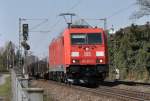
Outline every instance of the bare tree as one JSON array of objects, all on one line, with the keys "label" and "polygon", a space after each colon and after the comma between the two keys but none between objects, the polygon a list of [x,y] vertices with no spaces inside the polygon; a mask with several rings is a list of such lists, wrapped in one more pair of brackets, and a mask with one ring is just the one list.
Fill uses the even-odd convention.
[{"label": "bare tree", "polygon": [[134,12],[131,16],[130,19],[138,19],[144,16],[149,15],[150,15],[150,0],[136,0],[136,4],[139,6],[139,10]]}]

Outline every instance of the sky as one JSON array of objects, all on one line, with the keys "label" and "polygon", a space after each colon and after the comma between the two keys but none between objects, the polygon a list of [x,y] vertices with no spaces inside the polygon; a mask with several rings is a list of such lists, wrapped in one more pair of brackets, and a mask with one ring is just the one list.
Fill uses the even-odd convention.
[{"label": "sky", "polygon": [[[24,23],[28,23],[29,25],[29,39],[28,43],[30,44],[32,54],[37,55],[40,57],[43,57],[48,56],[48,47],[52,39],[58,36],[63,30],[66,26],[66,24],[63,18],[59,16],[60,13],[64,13],[68,12],[75,13],[77,16],[72,20],[76,20],[81,18],[85,18],[88,23],[92,25],[98,26],[102,26],[103,22],[102,21],[92,20],[87,20],[90,19],[94,19],[107,18],[107,28],[109,29],[113,26],[114,29],[117,30],[124,27],[128,26],[132,23],[143,24],[147,21],[150,20],[150,17],[145,17],[138,20],[130,20],[129,18],[134,11],[139,9],[138,8],[135,4],[135,0],[0,0],[0,46],[3,46],[6,42],[11,40],[14,43],[18,46],[19,30],[19,18],[23,18],[27,20],[21,22],[22,24]],[[41,32],[44,31],[46,32]]]}]

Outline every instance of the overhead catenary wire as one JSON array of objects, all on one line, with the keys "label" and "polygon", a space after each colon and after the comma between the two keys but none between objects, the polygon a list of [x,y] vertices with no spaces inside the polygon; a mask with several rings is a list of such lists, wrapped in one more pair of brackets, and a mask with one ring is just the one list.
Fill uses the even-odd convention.
[{"label": "overhead catenary wire", "polygon": [[61,20],[60,17],[55,23],[50,26],[50,29],[52,29],[48,31],[51,32],[52,32],[52,30],[56,27],[57,27]]},{"label": "overhead catenary wire", "polygon": [[[56,29],[56,26],[60,23],[61,19],[60,18],[52,25],[51,25],[50,29],[52,29],[47,32],[45,31],[46,32],[42,31],[33,31],[36,32],[46,33],[46,35],[51,35],[48,33],[52,33],[52,31],[55,27]],[[40,42],[41,45],[45,40],[47,37],[40,37],[39,39],[35,38],[38,39],[35,41]],[[41,46],[37,44],[33,46],[37,48],[35,49],[37,49]],[[42,38],[44,39],[41,39]]]},{"label": "overhead catenary wire", "polygon": [[[34,26],[29,29],[30,32],[34,32],[47,33],[51,32],[53,28],[54,29],[60,21],[60,19],[57,20],[54,24],[49,27],[50,29],[51,27],[51,30],[34,30],[42,26],[43,24],[48,23],[49,20],[47,19],[38,19],[40,20],[44,20],[42,22]],[[30,20],[32,20],[31,18]],[[37,18],[36,20],[38,20]]]},{"label": "overhead catenary wire", "polygon": [[[105,18],[109,19],[120,14],[121,13],[122,13],[135,5],[137,3],[133,3],[124,8],[122,8],[118,10],[110,15],[106,17]],[[83,19],[90,20],[101,20],[101,18],[85,18]],[[79,15],[78,16],[79,18]],[[80,18],[81,18],[81,17],[80,16]]]},{"label": "overhead catenary wire", "polygon": [[[23,18],[22,17],[23,22],[27,22],[30,21],[28,22],[33,21],[37,21],[44,20],[38,24],[34,26],[29,29],[29,32],[36,32],[37,33],[38,32],[43,33],[47,33],[47,35],[49,35],[48,32],[49,34],[52,30],[53,29],[57,26],[60,21],[60,19],[58,19],[55,23],[50,26],[52,27],[48,27],[52,29],[48,30],[38,30],[36,31],[37,28],[41,27],[41,26],[49,21],[48,19],[43,19],[45,18],[41,19],[43,18],[37,19],[39,18],[35,19],[37,18],[31,19],[33,18],[29,19],[26,18],[27,19]],[[44,42],[47,37],[40,37],[40,39],[37,40],[39,42]],[[40,45],[36,44],[37,45],[33,45],[36,46],[37,49]],[[41,38],[43,38],[45,39],[43,39],[41,40]],[[33,33],[32,35],[34,35]],[[37,37],[35,38],[37,39]],[[37,34],[36,33],[36,35],[37,35]]]},{"label": "overhead catenary wire", "polygon": [[[36,31],[37,28],[39,28],[43,25],[48,22],[48,19],[22,19],[23,21],[30,20],[28,21],[32,20],[30,21],[35,20],[35,21],[44,20],[38,24],[34,26],[29,29],[30,32],[35,32],[46,33],[48,33],[46,34],[51,33],[52,30],[56,27],[57,27],[61,20],[59,18],[50,28],[49,26],[50,30],[44,31],[37,31],[39,30]],[[68,9],[71,10],[75,8],[80,4],[82,0],[77,0],[79,1],[70,8]],[[42,41],[41,38],[37,40],[40,42],[44,42],[45,41],[43,40],[48,37],[43,37],[44,38]],[[39,46],[38,43],[36,48],[40,46],[40,44]]]},{"label": "overhead catenary wire", "polygon": [[[31,28],[31,30],[30,28],[31,32],[35,32],[46,33],[49,35],[48,33],[52,33],[52,30],[57,27],[61,20],[62,19],[58,19],[53,25],[52,24],[50,28],[49,26],[50,30],[46,31],[32,31],[34,29],[38,28],[42,25],[47,22],[46,20]],[[78,6],[79,6],[79,3],[80,5],[83,0],[78,0],[77,3],[75,3],[72,7],[68,9],[68,12],[74,9]],[[41,39],[39,39],[41,43],[42,42],[45,40],[41,41]],[[67,22],[67,19],[64,20]],[[38,44],[38,46],[36,48],[40,46]],[[48,37],[43,37],[46,38]]]},{"label": "overhead catenary wire", "polygon": [[[111,16],[109,16],[105,18],[109,18],[109,19],[113,17],[118,15],[119,14],[127,10],[133,6],[133,4],[130,5],[115,12],[110,15]],[[58,26],[59,22],[60,24],[61,19],[58,20],[51,26],[49,31],[32,31],[34,32],[47,33],[51,33],[52,30],[57,26]],[[80,5],[83,0],[78,0],[78,2],[74,4],[71,8],[68,9],[68,11],[70,11],[74,9]],[[31,28],[32,30],[37,28],[44,24],[45,22],[44,21],[39,24]],[[41,38],[40,41],[41,43]],[[97,20],[99,20],[98,18]],[[135,3],[134,2],[134,4],[135,4]],[[80,18],[81,18],[81,17],[80,16]],[[82,17],[82,19],[83,19],[83,18]],[[46,38],[46,37],[45,36],[45,38]],[[44,41],[44,40],[43,39],[43,41]],[[39,46],[39,45],[38,44],[38,46]]]},{"label": "overhead catenary wire", "polygon": [[32,30],[37,28],[44,24],[44,23],[48,22],[48,19],[42,19],[44,20],[40,23],[34,26],[30,29],[28,30],[31,30],[32,32]]},{"label": "overhead catenary wire", "polygon": [[79,3],[80,5],[83,0],[77,0],[79,1],[70,8],[68,9],[70,10],[72,10],[75,9],[78,5],[79,7]]},{"label": "overhead catenary wire", "polygon": [[72,21],[72,17],[76,15],[75,13],[68,13],[73,11],[72,10],[76,8],[78,5],[79,7],[79,3],[80,5],[83,0],[78,0],[73,6],[67,9],[65,13],[62,13],[62,12],[58,15],[61,16],[62,16],[67,24],[68,22],[66,15],[68,14],[68,15],[72,14],[71,17],[71,23]]},{"label": "overhead catenary wire", "polygon": [[105,17],[108,19],[109,19],[122,13],[123,13],[123,12],[128,10],[136,4],[137,3],[133,3],[124,8],[122,8],[113,13],[109,16]]},{"label": "overhead catenary wire", "polygon": [[[106,26],[107,22],[107,20],[113,18],[114,16],[116,16],[128,10],[131,8],[134,7],[134,6],[136,3],[135,2],[123,8],[122,8],[116,11],[117,11],[108,16],[104,18],[84,18],[85,20],[103,20],[105,24],[103,25]],[[80,17],[81,19],[84,19]],[[79,17],[79,16],[78,16]]]}]

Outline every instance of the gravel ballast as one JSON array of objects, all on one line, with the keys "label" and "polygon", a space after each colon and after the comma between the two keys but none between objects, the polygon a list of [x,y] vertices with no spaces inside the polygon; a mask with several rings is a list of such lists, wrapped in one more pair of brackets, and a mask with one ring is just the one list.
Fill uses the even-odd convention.
[{"label": "gravel ballast", "polygon": [[105,96],[96,95],[92,93],[78,90],[73,88],[70,86],[65,86],[57,85],[48,81],[35,81],[37,80],[31,82],[31,84],[32,86],[37,87],[44,88],[44,94],[46,98],[46,101],[120,101],[112,98],[109,98]]}]

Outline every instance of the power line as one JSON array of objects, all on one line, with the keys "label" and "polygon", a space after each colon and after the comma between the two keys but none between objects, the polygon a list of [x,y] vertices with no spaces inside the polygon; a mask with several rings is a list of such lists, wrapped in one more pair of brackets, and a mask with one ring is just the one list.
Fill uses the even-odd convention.
[{"label": "power line", "polygon": [[[77,3],[74,4],[71,8],[67,9],[66,14],[68,13],[68,15],[70,11],[71,13],[71,10],[75,9],[78,5],[79,7],[79,3],[80,5],[83,0],[78,0]],[[67,18],[64,16],[63,16],[65,20],[66,24],[67,22]],[[72,21],[72,15],[71,17],[71,23]],[[54,24],[54,26],[58,25],[56,24],[58,23]],[[59,17],[61,13],[62,15],[62,11],[59,15]],[[74,16],[74,15],[73,14],[73,16]]]},{"label": "power line", "polygon": [[78,0],[78,2],[72,6],[69,10],[73,10],[75,8],[80,4],[82,4],[80,3],[84,0]]},{"label": "power line", "polygon": [[[52,30],[56,27],[57,27],[61,20],[62,19],[59,19],[51,26],[49,31],[39,31],[38,32],[45,33],[51,33]],[[71,8],[68,9],[68,11],[70,11],[74,9],[80,4],[82,4],[80,3],[84,0],[78,0],[78,2],[74,4]],[[37,28],[46,22],[47,21],[44,21],[39,24],[31,28],[30,30],[36,29]],[[32,32],[36,32],[38,31],[32,31]],[[44,41],[43,39],[42,43]],[[39,46],[38,44],[37,48]],[[41,38],[40,41],[41,43]],[[45,36],[45,38],[46,38],[46,37]]]},{"label": "power line", "polygon": [[[44,31],[40,31],[39,32],[44,33],[51,33],[54,28],[60,23],[61,19],[58,19],[54,24],[49,27],[51,30]],[[38,31],[31,31],[34,32],[38,32]]]},{"label": "power line", "polygon": [[[46,19],[21,19],[24,21],[32,20],[30,21],[34,20],[38,20],[36,21],[43,20],[42,22],[36,25],[29,29],[30,32],[34,32],[47,33],[51,32],[51,30],[37,30],[37,31],[33,29],[36,29],[50,20]],[[60,21],[60,19],[55,22],[57,23],[55,23],[50,27],[51,29],[55,28]]]},{"label": "power line", "polygon": [[45,20],[40,23],[36,25],[30,29],[28,30],[32,30],[35,29],[39,27],[48,21],[48,19],[44,19],[46,20],[42,19]]},{"label": "power line", "polygon": [[32,32],[36,32],[45,33],[52,32],[49,30],[45,31],[43,30],[39,30],[37,31],[29,31]]},{"label": "power line", "polygon": [[57,23],[54,23],[51,27],[51,29],[53,29],[58,25],[61,20],[62,19],[59,19],[55,22]]},{"label": "power line", "polygon": [[36,20],[34,21],[39,20],[37,21],[45,19],[47,18],[45,18],[23,18],[20,20],[25,21],[33,21]]},{"label": "power line", "polygon": [[87,20],[94,20],[103,21],[104,24],[103,27],[106,31],[107,29],[107,18],[82,18],[78,15],[76,16],[80,18],[78,19],[84,19],[85,22],[90,26],[92,26],[90,24],[85,21]]},{"label": "power line", "polygon": [[[47,33],[47,34],[45,35],[50,35],[48,33],[52,33],[52,30],[60,23],[61,19],[59,18],[53,25],[52,24],[50,28],[52,29],[48,31],[34,31],[34,32]],[[47,37],[42,37],[43,39],[40,38],[40,39],[35,38],[38,39],[35,41],[42,43],[46,40]],[[37,48],[37,49],[41,46],[37,44],[33,46]]]},{"label": "power line", "polygon": [[[34,32],[47,33],[49,35],[48,33],[51,33],[54,28],[58,25],[61,20],[62,19],[58,19],[50,28],[51,28],[51,30],[45,31],[31,31]],[[42,42],[46,40],[44,40],[39,39],[36,41],[40,42],[38,41]],[[38,47],[39,47],[38,43],[37,46]],[[48,37],[43,37],[46,38]]]},{"label": "power line", "polygon": [[136,4],[137,3],[133,3],[124,8],[120,9],[117,11],[113,13],[109,16],[106,18],[109,19],[115,16],[120,14],[121,13],[122,13],[132,7],[134,7],[132,6]]}]

